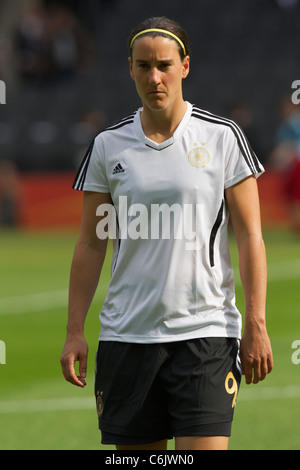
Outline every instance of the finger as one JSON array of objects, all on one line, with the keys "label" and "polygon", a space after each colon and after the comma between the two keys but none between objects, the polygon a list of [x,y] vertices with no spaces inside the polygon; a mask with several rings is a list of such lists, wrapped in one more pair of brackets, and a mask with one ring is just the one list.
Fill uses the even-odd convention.
[{"label": "finger", "polygon": [[79,376],[77,376],[74,374],[75,375],[71,375],[68,379],[65,379],[72,384],[79,387],[84,388],[86,384],[85,380],[83,379]]},{"label": "finger", "polygon": [[262,375],[261,370],[261,362],[259,361],[255,361],[253,365],[253,384],[257,384],[261,380]]},{"label": "finger", "polygon": [[66,381],[70,382],[72,384],[80,387],[84,387],[86,384],[84,380],[79,377],[76,376],[75,369],[75,362],[73,358],[71,357],[67,357],[62,363],[63,374],[64,376]]},{"label": "finger", "polygon": [[267,357],[266,359],[262,360],[261,367],[261,376],[260,380],[263,381],[266,377],[273,369],[273,362],[272,357]]},{"label": "finger", "polygon": [[269,356],[267,362],[268,366],[268,373],[270,373],[273,369],[273,357],[271,356],[270,358]]},{"label": "finger", "polygon": [[87,356],[86,354],[79,356],[79,372],[80,376],[82,379],[86,378],[87,370]]},{"label": "finger", "polygon": [[74,377],[73,375],[72,380],[72,382],[73,384],[82,388],[84,388],[87,384],[85,380],[80,376],[76,376]]},{"label": "finger", "polygon": [[242,363],[242,367],[243,373],[245,377],[245,381],[247,385],[252,383],[252,363],[250,362],[244,362],[246,363]]},{"label": "finger", "polygon": [[268,361],[267,359],[263,359],[261,363],[261,376],[260,380],[263,381],[266,377],[269,372],[269,368]]}]

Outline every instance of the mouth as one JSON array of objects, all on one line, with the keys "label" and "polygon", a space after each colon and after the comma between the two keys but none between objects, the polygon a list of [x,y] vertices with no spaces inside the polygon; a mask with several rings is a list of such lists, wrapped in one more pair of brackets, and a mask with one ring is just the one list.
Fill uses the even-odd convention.
[{"label": "mouth", "polygon": [[162,91],[156,90],[152,90],[154,91],[151,91],[147,94],[154,96],[159,96],[165,93]]}]

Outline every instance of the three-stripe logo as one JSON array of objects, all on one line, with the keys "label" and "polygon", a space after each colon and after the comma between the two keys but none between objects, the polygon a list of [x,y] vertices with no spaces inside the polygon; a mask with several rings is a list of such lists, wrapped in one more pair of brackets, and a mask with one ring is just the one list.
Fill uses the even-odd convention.
[{"label": "three-stripe logo", "polygon": [[115,167],[112,174],[115,175],[115,174],[124,173],[125,171],[125,170],[121,165],[119,162]]}]

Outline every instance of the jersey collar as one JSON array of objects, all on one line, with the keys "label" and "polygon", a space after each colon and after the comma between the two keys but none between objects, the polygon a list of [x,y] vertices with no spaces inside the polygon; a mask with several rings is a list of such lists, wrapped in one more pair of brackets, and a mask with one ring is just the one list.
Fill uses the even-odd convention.
[{"label": "jersey collar", "polygon": [[185,114],[177,128],[174,133],[172,137],[161,143],[157,143],[145,136],[142,126],[141,121],[140,115],[143,108],[139,108],[135,116],[134,121],[135,130],[138,137],[145,145],[159,151],[164,149],[172,145],[181,137],[185,130],[188,124],[192,111],[192,105],[186,101],[187,109]]}]

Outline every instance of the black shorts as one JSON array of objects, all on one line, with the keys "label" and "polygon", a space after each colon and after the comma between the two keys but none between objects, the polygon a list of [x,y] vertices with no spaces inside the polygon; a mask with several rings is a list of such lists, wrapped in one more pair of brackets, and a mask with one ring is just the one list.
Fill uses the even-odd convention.
[{"label": "black shorts", "polygon": [[102,435],[102,444],[134,445],[147,443],[179,436],[230,436],[235,405],[241,378],[239,362],[239,340],[231,338],[202,338],[178,342],[158,344],[137,344],[117,342],[100,342],[96,359],[95,392],[99,425]]}]

